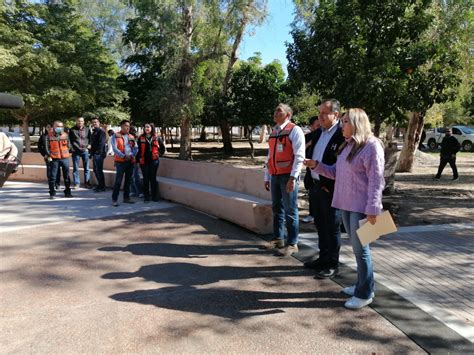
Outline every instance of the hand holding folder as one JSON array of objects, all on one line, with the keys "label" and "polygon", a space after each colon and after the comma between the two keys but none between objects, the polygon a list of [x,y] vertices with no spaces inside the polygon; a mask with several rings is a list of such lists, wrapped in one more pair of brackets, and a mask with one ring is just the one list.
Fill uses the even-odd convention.
[{"label": "hand holding folder", "polygon": [[377,216],[376,221],[374,225],[367,223],[367,219],[359,221],[360,228],[356,232],[362,245],[365,246],[371,242],[376,240],[381,236],[386,234],[393,233],[397,231],[395,224],[389,212],[390,211],[384,211],[382,214]]}]

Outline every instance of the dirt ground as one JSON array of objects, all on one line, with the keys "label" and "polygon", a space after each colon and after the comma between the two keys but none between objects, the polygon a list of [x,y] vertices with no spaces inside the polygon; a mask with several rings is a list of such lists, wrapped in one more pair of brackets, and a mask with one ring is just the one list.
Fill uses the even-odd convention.
[{"label": "dirt ground", "polygon": [[[399,226],[405,226],[454,223],[467,223],[473,221],[474,203],[474,153],[459,153],[457,157],[457,164],[460,177],[458,181],[452,181],[452,174],[449,164],[445,169],[440,180],[433,179],[439,163],[439,153],[417,153],[414,170],[410,173],[396,173],[395,194],[388,196],[384,196],[383,202],[385,208],[390,210]],[[264,162],[267,152],[267,143],[259,144],[255,142],[255,160],[250,159],[250,149],[247,141],[233,141],[234,153],[233,157],[224,157],[222,150],[222,143],[214,142],[193,142],[193,159],[258,169],[263,169]],[[300,193],[299,205],[301,218],[308,214],[308,206],[307,193],[302,186]],[[176,144],[172,149],[169,144],[167,157],[177,157],[179,148]],[[312,225],[302,225],[302,231],[314,229]]]}]

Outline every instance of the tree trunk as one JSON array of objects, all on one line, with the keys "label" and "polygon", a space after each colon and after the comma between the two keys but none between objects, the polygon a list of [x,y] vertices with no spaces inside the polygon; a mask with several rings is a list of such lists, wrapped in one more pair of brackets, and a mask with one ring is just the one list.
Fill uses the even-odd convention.
[{"label": "tree trunk", "polygon": [[405,136],[404,145],[401,152],[398,164],[397,171],[400,172],[410,172],[412,171],[415,153],[418,146],[421,135],[423,129],[425,113],[414,112],[411,117],[409,121],[408,127]]},{"label": "tree trunk", "polygon": [[31,152],[31,146],[29,130],[29,118],[28,116],[24,116],[22,119],[22,129],[24,137],[25,151],[26,152]]},{"label": "tree trunk", "polygon": [[[232,50],[229,60],[227,68],[225,77],[223,83],[221,92],[223,97],[227,94],[228,88],[232,75],[232,71],[233,67],[237,60],[237,52],[241,42],[246,27],[249,20],[249,16],[253,6],[255,0],[248,0],[248,1],[243,11],[241,20],[240,25],[233,43]],[[220,122],[220,126],[222,130],[222,134],[224,155],[229,156],[233,154],[232,140],[231,133],[229,133],[229,129],[224,129],[229,127],[229,123],[226,118],[222,118]]]},{"label": "tree trunk", "polygon": [[233,153],[232,141],[230,131],[230,127],[229,122],[225,120],[221,120],[220,123],[220,127],[222,136],[223,146],[224,155],[227,156],[231,156]]},{"label": "tree trunk", "polygon": [[186,118],[181,121],[181,131],[180,146],[180,150],[179,159],[186,160],[192,160],[191,147],[191,120],[190,118]]},{"label": "tree trunk", "polygon": [[[189,5],[183,5],[183,29],[184,40],[183,49],[181,55],[181,61],[179,71],[178,89],[180,105],[185,113],[190,105],[192,96],[192,85],[193,63],[191,56],[191,47],[193,31],[193,6],[188,4]],[[192,160],[191,151],[191,118],[187,112],[184,117],[181,118],[181,128],[180,151],[179,158],[183,160]]]},{"label": "tree trunk", "polygon": [[262,126],[261,127],[259,141],[259,143],[263,143],[265,140],[267,131],[267,127],[268,126],[264,125]]},{"label": "tree trunk", "polygon": [[385,187],[383,193],[385,195],[389,195],[394,193],[395,189],[395,175],[397,164],[398,156],[398,152],[397,143],[393,142],[387,144],[384,150],[385,164],[384,169]]},{"label": "tree trunk", "polygon": [[[255,159],[254,152],[254,146],[252,138],[252,133],[248,134],[248,141],[250,145],[250,156],[253,161]],[[255,127],[249,126],[248,127],[244,127],[246,128],[248,132],[252,132],[254,128]]]}]

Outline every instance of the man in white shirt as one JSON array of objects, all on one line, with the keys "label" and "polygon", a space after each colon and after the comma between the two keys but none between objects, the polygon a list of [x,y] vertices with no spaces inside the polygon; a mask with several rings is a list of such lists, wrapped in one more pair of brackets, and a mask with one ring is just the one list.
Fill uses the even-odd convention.
[{"label": "man in white shirt", "polygon": [[298,241],[299,227],[297,197],[298,195],[298,184],[302,166],[305,156],[305,140],[303,130],[290,121],[293,113],[291,107],[285,104],[279,104],[276,108],[274,114],[274,122],[276,123],[269,138],[269,150],[267,166],[265,173],[265,190],[271,191],[272,199],[273,221],[273,239],[264,246],[265,249],[279,249],[278,254],[282,256],[290,256],[298,251]]}]

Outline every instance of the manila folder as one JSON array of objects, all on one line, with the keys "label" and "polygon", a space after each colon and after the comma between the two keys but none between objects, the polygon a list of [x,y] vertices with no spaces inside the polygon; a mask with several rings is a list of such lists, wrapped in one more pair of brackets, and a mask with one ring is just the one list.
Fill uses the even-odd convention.
[{"label": "manila folder", "polygon": [[384,211],[382,214],[377,216],[375,225],[368,223],[363,224],[356,232],[362,245],[364,246],[377,239],[382,235],[393,233],[397,231],[397,229],[389,211]]}]

